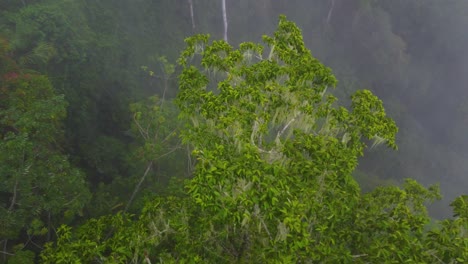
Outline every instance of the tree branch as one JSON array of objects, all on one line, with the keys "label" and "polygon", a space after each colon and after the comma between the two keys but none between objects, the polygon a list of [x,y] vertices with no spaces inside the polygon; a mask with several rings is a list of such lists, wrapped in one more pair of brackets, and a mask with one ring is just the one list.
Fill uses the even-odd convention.
[{"label": "tree branch", "polygon": [[145,179],[147,175],[151,169],[153,165],[153,161],[151,161],[148,165],[144,173],[139,182],[135,188],[132,194],[130,199],[127,204],[123,212],[127,212],[135,196],[139,190],[141,186],[141,185]]},{"label": "tree branch", "polygon": [[358,254],[356,255],[352,255],[353,258],[357,258],[361,257],[368,256],[368,254]]},{"label": "tree branch", "polygon": [[297,116],[297,115],[289,121],[277,135],[276,140],[280,139],[279,138],[287,129],[295,120],[295,119]]},{"label": "tree branch", "polygon": [[5,255],[14,256],[15,254],[4,251],[0,251],[0,253]]},{"label": "tree branch", "polygon": [[146,140],[148,140],[149,136],[148,137],[148,132],[143,129],[136,118],[136,112],[133,116],[133,119],[138,128],[139,131],[142,137]]},{"label": "tree branch", "polygon": [[8,209],[8,211],[11,211],[13,208],[16,202],[17,194],[17,192],[18,180],[16,179],[14,188],[13,193],[13,195],[11,203]]}]

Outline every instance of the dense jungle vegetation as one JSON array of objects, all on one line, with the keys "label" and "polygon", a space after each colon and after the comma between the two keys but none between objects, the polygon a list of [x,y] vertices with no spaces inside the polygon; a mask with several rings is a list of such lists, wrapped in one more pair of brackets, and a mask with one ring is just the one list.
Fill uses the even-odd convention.
[{"label": "dense jungle vegetation", "polygon": [[468,172],[468,99],[465,90],[468,79],[467,1],[410,0],[319,0],[315,1],[283,0],[134,0],[2,0],[0,10],[0,263],[395,263],[468,263],[468,201],[466,176]]}]

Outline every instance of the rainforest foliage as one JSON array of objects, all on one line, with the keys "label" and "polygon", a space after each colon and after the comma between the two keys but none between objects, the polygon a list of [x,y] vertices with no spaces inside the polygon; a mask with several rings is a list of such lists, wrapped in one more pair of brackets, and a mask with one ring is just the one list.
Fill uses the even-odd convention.
[{"label": "rainforest foliage", "polygon": [[[468,197],[460,181],[468,171],[463,152],[463,122],[455,123],[459,132],[448,133],[438,128],[447,122],[438,112],[446,104],[456,120],[466,119],[465,99],[456,84],[465,80],[456,72],[466,64],[459,56],[465,47],[460,36],[468,22],[462,12],[468,8],[464,2],[412,1],[296,1],[227,1],[229,43],[218,40],[224,35],[220,1],[109,1],[8,0],[0,3],[0,262],[11,263],[353,263],[468,263]],[[437,216],[439,221],[428,215],[427,205],[441,197],[438,186],[425,187],[417,182],[441,182],[443,194],[451,198],[451,216],[444,206]],[[454,87],[452,100],[441,96],[446,86]],[[444,184],[459,182],[450,192],[444,192]]]}]

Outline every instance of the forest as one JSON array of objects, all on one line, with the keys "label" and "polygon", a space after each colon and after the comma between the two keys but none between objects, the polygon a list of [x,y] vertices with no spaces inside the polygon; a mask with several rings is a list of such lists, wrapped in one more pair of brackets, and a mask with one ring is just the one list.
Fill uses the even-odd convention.
[{"label": "forest", "polygon": [[468,91],[468,34],[468,1],[410,0],[179,0],[0,0],[0,263],[18,264],[47,263],[468,263]]}]

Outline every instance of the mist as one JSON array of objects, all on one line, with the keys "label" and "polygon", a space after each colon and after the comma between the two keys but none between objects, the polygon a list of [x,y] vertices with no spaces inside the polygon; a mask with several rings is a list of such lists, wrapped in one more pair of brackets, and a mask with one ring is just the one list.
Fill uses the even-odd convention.
[{"label": "mist", "polygon": [[[428,1],[351,1],[329,0],[311,1],[287,0],[227,1],[223,10],[223,1],[200,0],[178,2],[162,1],[153,12],[171,12],[174,16],[164,21],[161,29],[161,22],[152,22],[154,16],[150,10],[144,10],[149,13],[142,17],[155,25],[148,28],[159,29],[160,42],[157,53],[166,55],[174,62],[178,54],[174,47],[182,47],[184,38],[194,33],[210,34],[213,39],[225,39],[235,46],[245,41],[260,42],[262,35],[269,34],[274,31],[279,15],[284,14],[301,28],[306,43],[314,56],[331,68],[339,81],[335,91],[341,99],[341,103],[346,104],[350,94],[358,89],[370,89],[383,100],[387,113],[395,119],[399,128],[398,139],[398,152],[381,148],[368,150],[360,163],[358,174],[365,174],[364,181],[376,178],[382,180],[381,184],[390,183],[399,183],[406,178],[413,178],[426,185],[440,184],[443,200],[429,207],[434,218],[451,216],[450,201],[468,189],[468,162],[468,141],[466,137],[468,130],[468,96],[466,89],[468,82],[466,71],[468,64],[468,53],[466,49],[468,42],[465,32],[468,22],[466,14],[468,4],[463,1],[440,2],[436,0]],[[128,53],[143,56],[152,51],[150,36],[143,36],[138,42],[129,47]],[[136,3],[129,6],[135,11],[131,15],[127,4],[121,4],[122,19],[136,15],[142,7]],[[125,35],[131,37],[143,34],[137,24],[125,23]]]},{"label": "mist", "polygon": [[[215,263],[262,263],[284,243],[284,256],[293,258],[293,247],[320,250],[317,246],[305,246],[330,238],[324,251],[337,249],[335,242],[344,238],[332,229],[346,227],[347,236],[355,238],[360,248],[354,248],[354,242],[340,241],[341,261],[319,251],[310,256],[324,256],[323,262],[346,263],[359,259],[369,263],[398,262],[403,260],[379,259],[385,254],[370,249],[366,243],[377,243],[393,235],[386,227],[396,224],[407,241],[419,237],[424,252],[415,253],[414,262],[423,263],[447,258],[445,263],[456,263],[466,251],[457,241],[462,236],[466,240],[466,207],[468,183],[468,1],[458,0],[135,0],[0,0],[0,193],[0,263],[53,263],[68,253],[73,254],[77,263],[106,262],[116,256],[133,263],[168,260],[178,263],[182,258],[179,248],[192,248],[186,257],[191,261],[202,255]],[[222,51],[214,56],[218,61],[245,42],[265,44],[262,38],[279,32],[281,23],[286,27],[282,33],[300,38],[296,26],[301,30],[303,40],[291,46],[312,70],[301,81],[309,86],[328,87],[319,93],[322,101],[338,98],[323,117],[308,108],[311,101],[294,92],[281,94],[282,89],[263,90],[270,80],[277,87],[290,89],[286,80],[292,75],[275,75],[283,65],[293,72],[302,67],[278,59],[269,66],[258,63],[278,51],[249,46],[233,67],[229,61],[221,71],[201,59],[214,50],[196,53],[212,43],[197,34],[207,34]],[[352,108],[351,96],[361,89],[371,90],[366,100],[378,97],[383,103],[386,115],[379,111],[380,128],[369,123],[358,125],[360,112],[351,118],[334,116],[332,109]],[[277,123],[265,121],[264,138],[256,119],[253,127],[242,127],[265,110],[263,102],[292,95],[283,117],[276,108]],[[324,140],[314,145],[328,155],[322,165],[314,162],[323,159],[305,148],[287,149],[289,141],[301,137],[292,129],[306,127],[305,132]],[[240,88],[249,78],[248,107],[237,101],[241,96],[222,99],[223,89]],[[375,146],[364,130],[388,128],[387,144]],[[279,162],[287,151],[297,151],[291,158],[306,157],[293,165]],[[320,134],[329,123],[328,114],[337,120],[333,132]],[[440,234],[440,241],[451,241],[452,256],[437,245]],[[240,111],[218,123],[226,109],[238,107]],[[272,197],[261,194],[264,187],[256,174],[262,174]],[[436,196],[433,185],[438,185],[443,199],[431,203],[427,202]],[[272,79],[260,80],[258,69],[271,73]],[[360,158],[361,137],[368,146]],[[386,116],[394,120],[399,131],[393,146],[395,126]],[[425,200],[430,215],[416,203]],[[341,145],[336,149],[327,141],[330,137]],[[264,241],[270,241],[273,247],[263,252]],[[407,187],[416,193],[405,201]],[[288,169],[297,169],[295,177],[288,178]],[[198,131],[201,122],[210,138]],[[392,250],[395,240],[381,245]],[[249,144],[271,147],[270,152]],[[301,100],[303,108],[290,108]],[[295,198],[300,206],[287,204]],[[311,239],[303,244],[297,237]],[[279,43],[290,44],[289,40],[279,39]],[[330,200],[323,207],[321,198]],[[355,233],[354,224],[363,228]],[[348,132],[357,136],[350,141]],[[324,190],[324,181],[332,191]]]}]

